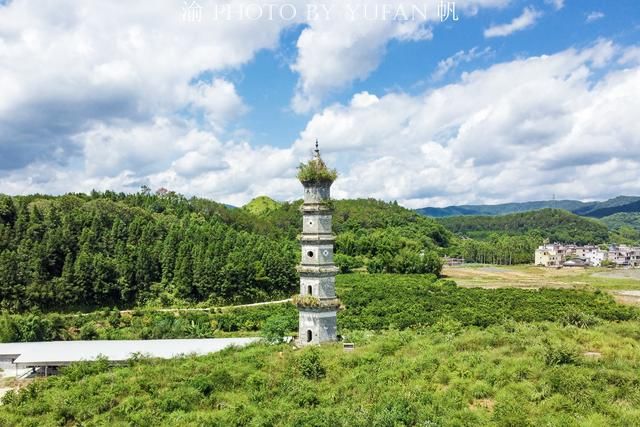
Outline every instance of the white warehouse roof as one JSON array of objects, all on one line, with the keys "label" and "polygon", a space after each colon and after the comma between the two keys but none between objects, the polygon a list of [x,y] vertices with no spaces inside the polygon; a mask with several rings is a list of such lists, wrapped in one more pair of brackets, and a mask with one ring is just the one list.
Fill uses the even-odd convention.
[{"label": "white warehouse roof", "polygon": [[0,344],[0,360],[12,360],[16,367],[47,366],[58,366],[67,365],[74,362],[94,360],[101,356],[112,362],[120,362],[128,360],[135,354],[140,354],[147,357],[158,358],[170,358],[190,354],[203,355],[219,351],[232,346],[241,347],[256,342],[260,338],[215,338],[213,339],[178,339],[156,340],[107,340],[85,341],[62,341]]}]

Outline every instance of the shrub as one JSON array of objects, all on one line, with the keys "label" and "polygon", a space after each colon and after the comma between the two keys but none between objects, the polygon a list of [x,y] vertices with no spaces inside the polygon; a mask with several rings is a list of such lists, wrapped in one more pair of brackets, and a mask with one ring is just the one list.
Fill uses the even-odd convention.
[{"label": "shrub", "polygon": [[80,339],[83,340],[93,340],[97,338],[98,337],[98,333],[94,324],[92,323],[87,323],[80,328]]},{"label": "shrub", "polygon": [[268,342],[273,344],[277,343],[281,343],[288,332],[292,331],[292,326],[289,318],[281,315],[275,315],[268,318],[264,323],[262,327],[262,335],[264,339]]},{"label": "shrub", "polygon": [[569,311],[561,320],[562,325],[569,325],[574,326],[585,329],[590,327],[595,326],[599,323],[599,319],[591,314],[586,314],[582,312],[576,311]]},{"label": "shrub", "polygon": [[326,373],[326,369],[321,362],[320,354],[318,348],[312,347],[303,351],[296,361],[296,365],[298,370],[302,376],[308,379],[317,380],[325,377]]},{"label": "shrub", "polygon": [[547,366],[551,366],[572,364],[576,363],[578,357],[576,349],[570,347],[566,344],[552,344],[546,338],[543,342],[544,348],[544,361]]}]

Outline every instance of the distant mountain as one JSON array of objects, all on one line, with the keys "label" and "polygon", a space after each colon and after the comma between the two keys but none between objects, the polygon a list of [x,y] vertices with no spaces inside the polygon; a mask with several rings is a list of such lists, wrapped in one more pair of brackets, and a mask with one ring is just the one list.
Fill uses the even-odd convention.
[{"label": "distant mountain", "polygon": [[427,207],[416,210],[425,216],[440,217],[480,215],[491,216],[530,211],[551,208],[562,209],[572,211],[588,208],[598,203],[596,202],[584,202],[573,200],[549,200],[545,201],[536,201],[516,203],[510,203],[490,205],[471,205],[451,206],[443,208],[437,208]]},{"label": "distant mountain", "polygon": [[451,206],[443,208],[437,208],[427,207],[416,210],[423,215],[439,218],[457,216],[492,216],[531,211],[549,208],[556,209],[563,209],[574,213],[578,215],[600,218],[620,212],[640,212],[640,197],[622,196],[617,197],[603,202],[585,202],[574,200],[557,200],[537,201],[517,203],[510,203],[491,205],[469,205]]},{"label": "distant mountain", "polygon": [[618,213],[627,212],[640,212],[640,197],[620,196],[603,202],[599,202],[592,206],[580,208],[573,211],[575,214],[597,218],[601,218]]}]

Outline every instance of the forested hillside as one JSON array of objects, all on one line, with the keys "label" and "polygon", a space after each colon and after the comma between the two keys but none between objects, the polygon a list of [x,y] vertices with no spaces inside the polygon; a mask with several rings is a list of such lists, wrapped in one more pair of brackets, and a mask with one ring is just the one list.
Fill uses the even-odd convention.
[{"label": "forested hillside", "polygon": [[556,209],[562,209],[572,211],[583,208],[588,209],[594,206],[598,202],[583,202],[575,200],[548,200],[544,201],[519,202],[490,205],[469,205],[451,206],[440,208],[428,207],[417,209],[418,212],[424,215],[439,218],[455,216],[472,216],[485,215],[490,216],[532,211],[549,208]]},{"label": "forested hillside", "polygon": [[598,221],[581,217],[566,211],[555,209],[544,209],[536,211],[491,217],[487,216],[463,216],[438,219],[439,222],[452,232],[474,238],[486,238],[492,233],[500,233],[513,236],[534,233],[538,234],[544,238],[553,241],[582,244],[599,244],[608,242],[608,230],[606,226]]},{"label": "forested hillside", "polygon": [[[452,235],[447,229],[432,219],[420,215],[395,203],[389,203],[372,199],[358,199],[356,200],[334,200],[333,229],[336,236],[336,263],[344,273],[356,268],[365,268],[371,272],[406,273],[439,273],[441,266],[437,251],[452,244]],[[281,203],[277,209],[263,210],[259,217],[292,240],[300,233],[300,201],[290,203]],[[261,198],[259,205],[274,206]],[[248,206],[252,207],[259,203],[251,201]]]},{"label": "forested hillside", "polygon": [[176,297],[186,301],[241,302],[260,300],[289,294],[295,289],[296,275],[295,269],[297,248],[293,241],[269,237],[269,226],[258,222],[244,213],[213,202],[199,199],[188,200],[171,192],[159,192],[156,196],[144,191],[134,195],[111,193],[84,195],[10,197],[2,196],[0,202],[0,307],[13,310],[38,308],[43,310],[85,308],[100,306],[134,306],[156,299],[168,301]]},{"label": "forested hillside", "polygon": [[[56,196],[0,196],[0,307],[14,311],[37,308],[44,311],[87,309],[98,307],[131,307],[143,305],[181,305],[204,302],[212,305],[260,301],[290,296],[296,290],[297,274],[295,270],[299,255],[297,238],[301,225],[300,203],[278,203],[264,197],[251,205],[254,209],[237,209],[207,200],[195,198],[190,199],[163,189],[153,194],[146,188],[139,193],[127,195],[113,192]],[[442,265],[437,250],[450,244],[451,234],[441,225],[399,205],[372,200],[335,201],[336,262],[344,272],[360,267],[375,272],[402,273],[439,273]]]},{"label": "forested hillside", "polygon": [[462,257],[471,262],[507,264],[532,263],[534,256],[534,251],[545,240],[569,243],[586,244],[601,244],[610,242],[609,231],[605,225],[596,220],[578,216],[566,211],[554,209],[545,209],[536,211],[497,216],[461,216],[436,219],[438,222],[457,235],[456,243],[447,250],[450,256]]}]

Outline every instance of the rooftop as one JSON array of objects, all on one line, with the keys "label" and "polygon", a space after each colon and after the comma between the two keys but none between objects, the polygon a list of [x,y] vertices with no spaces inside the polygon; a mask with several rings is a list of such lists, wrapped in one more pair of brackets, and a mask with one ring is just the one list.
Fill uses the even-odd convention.
[{"label": "rooftop", "polygon": [[123,362],[138,354],[148,357],[166,359],[188,354],[203,355],[219,351],[232,346],[242,347],[260,340],[252,337],[248,338],[187,339],[149,340],[107,340],[85,341],[63,341],[20,343],[8,343],[0,344],[0,360],[12,360],[17,368],[37,366],[63,366],[74,362],[95,360],[99,357],[103,357],[112,362]]}]

